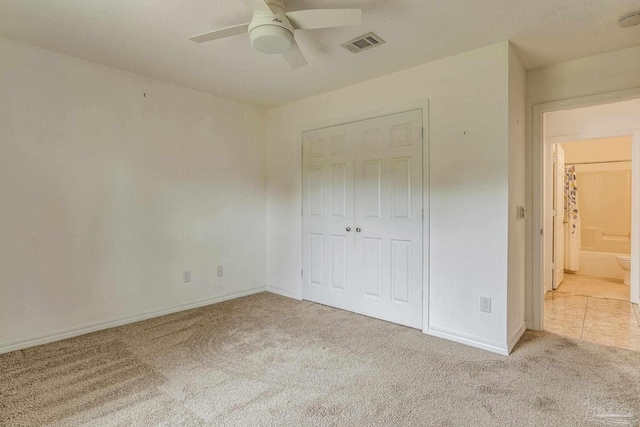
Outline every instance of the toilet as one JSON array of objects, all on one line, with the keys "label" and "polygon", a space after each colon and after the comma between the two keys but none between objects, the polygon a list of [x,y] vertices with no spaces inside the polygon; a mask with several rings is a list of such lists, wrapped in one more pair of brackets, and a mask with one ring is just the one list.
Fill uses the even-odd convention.
[{"label": "toilet", "polygon": [[630,285],[630,275],[631,271],[630,270],[631,268],[630,255],[618,255],[620,256],[616,256],[617,261],[619,265],[624,271],[624,284],[626,285]]}]

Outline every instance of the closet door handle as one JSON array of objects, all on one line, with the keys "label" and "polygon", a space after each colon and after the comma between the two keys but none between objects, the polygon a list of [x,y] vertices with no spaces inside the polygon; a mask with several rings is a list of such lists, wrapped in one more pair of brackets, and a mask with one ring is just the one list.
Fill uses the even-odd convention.
[{"label": "closet door handle", "polygon": [[361,229],[360,228],[356,228],[356,232],[360,233],[361,231]]},{"label": "closet door handle", "polygon": [[347,227],[346,230],[347,232],[351,232],[351,228],[349,227]]}]

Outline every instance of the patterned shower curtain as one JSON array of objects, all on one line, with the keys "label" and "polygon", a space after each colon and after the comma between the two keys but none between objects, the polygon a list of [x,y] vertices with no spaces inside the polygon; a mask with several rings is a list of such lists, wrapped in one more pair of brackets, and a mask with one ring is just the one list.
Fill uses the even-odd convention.
[{"label": "patterned shower curtain", "polygon": [[575,166],[568,166],[565,171],[566,175],[565,184],[565,221],[568,221],[565,225],[565,269],[571,271],[578,271],[580,267],[581,232],[580,227],[580,215],[578,201],[578,188],[576,176],[576,170]]}]

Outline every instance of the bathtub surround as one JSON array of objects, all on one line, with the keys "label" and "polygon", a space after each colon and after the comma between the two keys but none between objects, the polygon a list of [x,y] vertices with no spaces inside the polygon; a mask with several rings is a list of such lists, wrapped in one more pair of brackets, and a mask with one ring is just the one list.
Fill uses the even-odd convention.
[{"label": "bathtub surround", "polygon": [[560,144],[565,152],[566,165],[575,166],[580,202],[581,231],[582,233],[581,250],[606,253],[631,254],[632,168],[632,136],[622,137],[586,140]]},{"label": "bathtub surround", "polygon": [[631,230],[632,192],[632,165],[630,160],[623,163],[602,163],[576,166],[579,186],[582,226],[582,240],[581,249],[587,251],[627,254],[631,254]]}]

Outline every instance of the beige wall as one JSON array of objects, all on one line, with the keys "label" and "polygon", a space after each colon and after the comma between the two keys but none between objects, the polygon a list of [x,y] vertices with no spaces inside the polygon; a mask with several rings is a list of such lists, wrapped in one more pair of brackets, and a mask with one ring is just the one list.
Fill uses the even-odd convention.
[{"label": "beige wall", "polygon": [[[303,128],[349,121],[365,114],[375,115],[377,111],[403,108],[410,104],[428,99],[430,114],[428,131],[429,161],[424,170],[430,176],[430,259],[427,265],[430,279],[430,326],[442,335],[504,353],[508,339],[507,314],[507,282],[512,278],[514,310],[518,308],[518,286],[522,287],[521,272],[509,273],[509,253],[513,253],[515,269],[521,265],[517,260],[525,242],[514,239],[509,247],[509,218],[514,215],[521,182],[517,182],[522,169],[510,168],[509,158],[518,159],[522,150],[521,123],[510,126],[510,120],[520,120],[524,92],[523,71],[517,58],[510,56],[509,42],[503,42],[269,110],[267,164],[268,175],[267,236],[267,278],[270,289],[287,295],[300,296],[301,236],[301,137]],[[480,313],[480,296],[492,297],[492,314]],[[513,61],[513,78],[511,81],[509,61]],[[508,114],[511,97],[514,115]],[[517,312],[514,323],[521,316]]]},{"label": "beige wall", "polygon": [[[0,352],[41,342],[172,310],[265,289],[265,183],[264,148],[266,110],[0,38],[0,239]],[[181,272],[191,270],[192,282],[184,285]],[[223,279],[216,276],[217,265],[225,266]]]},{"label": "beige wall", "polygon": [[[593,56],[529,71],[527,75],[526,136],[526,188],[527,206],[531,209],[533,205],[533,105],[634,88],[640,88],[640,46]],[[526,305],[525,309],[527,322],[531,327],[533,318],[533,251],[534,239],[539,238],[539,230],[533,230],[533,215],[529,215],[527,220],[526,259]]]}]

